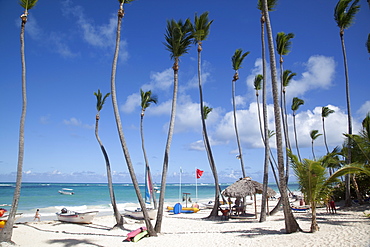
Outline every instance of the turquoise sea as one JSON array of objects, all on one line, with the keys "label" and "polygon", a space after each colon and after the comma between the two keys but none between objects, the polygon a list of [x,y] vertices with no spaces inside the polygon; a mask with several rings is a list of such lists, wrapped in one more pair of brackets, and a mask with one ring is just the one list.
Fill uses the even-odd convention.
[{"label": "turquoise sea", "polygon": [[[111,204],[110,200],[108,187],[106,183],[22,183],[21,195],[18,208],[18,212],[24,213],[22,217],[19,221],[29,219],[34,216],[36,209],[40,209],[42,219],[55,217],[55,213],[60,211],[64,207],[71,210],[80,211],[85,211],[98,210],[100,215],[108,215],[112,214]],[[214,199],[214,184],[193,184],[181,184],[181,189],[179,184],[167,184],[165,193],[165,202],[170,205],[178,202],[182,202],[182,193],[189,193],[190,201],[194,202],[205,203]],[[138,201],[132,184],[114,184],[115,195],[119,210],[123,211],[125,207],[139,206]],[[0,183],[0,204],[12,204],[15,183]],[[64,188],[73,189],[74,195],[64,195],[57,192]],[[221,189],[224,189],[231,184],[221,184]],[[144,195],[144,184],[140,185],[142,195]],[[289,187],[292,190],[297,190],[297,184]],[[268,185],[273,189],[278,192],[276,185]],[[156,193],[157,201],[160,193]],[[198,201],[196,198],[196,193],[198,196]],[[8,206],[3,208],[9,209]]]}]

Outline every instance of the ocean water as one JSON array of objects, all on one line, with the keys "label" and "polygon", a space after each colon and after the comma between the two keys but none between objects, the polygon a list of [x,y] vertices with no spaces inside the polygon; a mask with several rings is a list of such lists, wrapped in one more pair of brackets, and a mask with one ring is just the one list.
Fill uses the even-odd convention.
[{"label": "ocean water", "polygon": [[[109,215],[113,213],[110,200],[108,187],[106,183],[23,183],[18,208],[18,212],[24,213],[21,219],[29,219],[34,216],[36,209],[40,209],[41,218],[56,219],[55,213],[60,211],[64,207],[70,210],[79,211],[87,211],[98,210],[100,215]],[[186,201],[190,206],[192,202],[206,203],[214,198],[215,189],[213,184],[192,184],[166,184],[165,201],[169,206],[180,201],[185,205],[182,197],[184,193],[189,193],[190,200]],[[139,206],[136,194],[132,184],[114,184],[114,190],[118,209],[122,212],[125,207],[135,207]],[[15,183],[0,183],[0,204],[12,204]],[[70,189],[75,193],[72,195],[64,195],[57,192],[64,188]],[[289,185],[290,189],[294,191],[298,189],[297,185]],[[227,187],[231,184],[220,184],[221,190]],[[145,187],[143,183],[140,187],[143,196]],[[273,189],[278,192],[276,185],[268,185]],[[157,201],[160,193],[156,193]],[[3,208],[9,209],[8,206]]]}]

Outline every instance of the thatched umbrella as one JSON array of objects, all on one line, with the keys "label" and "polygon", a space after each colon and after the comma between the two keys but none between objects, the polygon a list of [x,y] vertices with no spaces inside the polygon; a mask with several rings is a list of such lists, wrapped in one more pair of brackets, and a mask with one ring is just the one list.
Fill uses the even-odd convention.
[{"label": "thatched umbrella", "polygon": [[[257,218],[256,196],[256,194],[262,194],[263,189],[263,185],[260,183],[256,181],[250,180],[252,179],[248,177],[246,178],[242,178],[226,188],[222,193],[223,195],[227,197],[240,198],[246,198],[244,197],[249,196],[254,195],[255,214]],[[268,187],[267,196],[271,197],[276,195],[276,192],[272,189]]]}]

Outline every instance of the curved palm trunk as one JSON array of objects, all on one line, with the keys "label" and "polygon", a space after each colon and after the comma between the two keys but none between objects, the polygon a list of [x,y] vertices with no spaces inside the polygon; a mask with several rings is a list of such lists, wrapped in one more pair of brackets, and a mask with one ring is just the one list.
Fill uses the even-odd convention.
[{"label": "curved palm trunk", "polygon": [[276,66],[275,58],[274,45],[272,36],[272,32],[267,5],[267,0],[263,0],[263,4],[264,8],[263,11],[266,19],[266,23],[270,56],[271,73],[274,105],[275,125],[277,149],[278,155],[279,178],[280,186],[279,186],[283,207],[285,222],[286,233],[290,233],[295,232],[301,230],[291,211],[287,193],[287,187],[285,174],[284,169],[284,159],[282,147],[282,140],[281,121],[280,116],[281,118],[279,103],[279,97],[277,85]]},{"label": "curved palm trunk", "polygon": [[200,106],[201,116],[203,135],[203,139],[209,162],[211,170],[213,174],[215,185],[215,203],[213,208],[208,218],[217,217],[218,215],[218,211],[220,194],[220,190],[218,176],[216,166],[213,157],[212,151],[207,132],[206,124],[205,122],[203,98],[202,88],[201,73],[201,49],[202,51],[200,44],[198,44],[198,81],[199,85],[200,101]]},{"label": "curved palm trunk", "polygon": [[314,161],[315,159],[316,161],[316,158],[314,152],[314,142],[312,139],[311,147]]},{"label": "curved palm trunk", "polygon": [[[264,131],[263,138],[265,149],[264,165],[263,186],[263,190],[261,204],[261,209],[260,222],[266,221],[266,213],[269,209],[267,207],[267,203],[268,197],[267,199],[268,176],[268,166],[270,161],[272,167],[272,163],[270,160],[270,155],[269,157],[270,149],[269,145],[268,124],[267,112],[266,91],[266,64],[265,43],[265,39],[264,28],[265,18],[262,12],[261,23],[261,33],[262,51],[263,73],[262,95],[263,115]],[[274,173],[275,175],[275,170]]]},{"label": "curved palm trunk", "polygon": [[108,155],[102,143],[98,134],[98,130],[99,114],[96,115],[95,134],[96,138],[99,144],[103,154],[105,160],[107,173],[108,185],[110,196],[111,201],[115,218],[116,220],[116,224],[113,228],[118,227],[123,228],[123,225],[125,222],[117,207],[113,186],[111,171],[110,163]]},{"label": "curved palm trunk", "polygon": [[117,63],[119,51],[120,39],[121,27],[122,19],[124,15],[123,5],[121,2],[120,9],[118,12],[118,19],[116,37],[116,44],[114,56],[112,65],[111,84],[111,91],[112,101],[116,123],[117,128],[122,148],[126,162],[127,166],[138,200],[143,212],[145,222],[150,236],[156,236],[156,232],[154,230],[149,217],[145,204],[143,200],[133,167],[128,150],[123,131],[117,103],[116,95],[115,80]]},{"label": "curved palm trunk", "polygon": [[[352,124],[351,115],[350,96],[349,79],[346,52],[344,40],[344,32],[341,31],[340,35],[342,48],[344,63],[345,70],[346,86],[346,99],[347,103],[348,123],[348,134],[351,135],[352,133]],[[352,205],[350,193],[350,176],[348,173],[345,177],[345,191],[346,189],[345,198],[345,205],[346,207],[350,207]],[[348,164],[352,163],[351,162],[351,138],[348,138],[348,146],[347,150],[348,150],[346,162]]]},{"label": "curved palm trunk", "polygon": [[298,140],[296,128],[296,125],[295,112],[293,112],[293,119],[294,129],[295,141],[297,153],[300,161],[301,161],[301,158],[298,145]]},{"label": "curved palm trunk", "polygon": [[148,176],[149,180],[148,183],[150,183],[150,189],[149,194],[150,192],[150,198],[152,199],[154,208],[157,209],[157,203],[155,195],[155,193],[153,193],[153,183],[151,174],[150,169],[149,163],[147,157],[144,142],[143,123],[143,113],[141,116],[140,129],[142,144],[142,149],[144,157],[146,170],[145,168],[145,173],[146,179]]},{"label": "curved palm trunk", "polygon": [[239,154],[241,164],[241,168],[244,179],[246,176],[243,159],[242,149],[241,147],[240,140],[238,132],[237,123],[236,112],[235,95],[235,85],[236,79],[232,80],[232,91],[233,109],[234,125],[236,136],[237,142]]},{"label": "curved palm trunk", "polygon": [[319,230],[319,227],[317,223],[316,205],[316,202],[313,201],[312,203],[311,201],[311,209],[312,213],[311,222],[310,232],[314,233],[315,232]]},{"label": "curved palm trunk", "polygon": [[12,204],[9,215],[8,219],[4,227],[0,232],[0,242],[12,242],[11,240],[12,236],[15,217],[18,206],[20,195],[22,183],[22,175],[24,155],[24,129],[26,114],[27,103],[26,86],[26,70],[24,38],[25,25],[27,20],[27,17],[22,18],[21,31],[20,35],[21,51],[22,75],[22,110],[20,122],[19,139],[18,162],[17,168],[16,185],[14,192]]},{"label": "curved palm trunk", "polygon": [[[323,130],[324,140],[325,145],[327,153],[327,154],[329,153],[329,149],[328,148],[326,135],[325,122],[324,117],[322,117]],[[329,171],[331,172],[331,170]],[[331,175],[331,173],[329,174]]]},{"label": "curved palm trunk", "polygon": [[174,130],[175,118],[177,102],[178,84],[178,71],[179,67],[178,62],[179,61],[178,57],[175,57],[175,61],[173,66],[174,74],[174,83],[173,94],[172,107],[169,127],[166,145],[164,157],[163,168],[162,172],[161,187],[159,202],[157,217],[155,227],[155,231],[159,233],[161,230],[163,216],[164,202],[164,198],[166,187],[166,182],[168,167],[169,157],[171,144]]}]

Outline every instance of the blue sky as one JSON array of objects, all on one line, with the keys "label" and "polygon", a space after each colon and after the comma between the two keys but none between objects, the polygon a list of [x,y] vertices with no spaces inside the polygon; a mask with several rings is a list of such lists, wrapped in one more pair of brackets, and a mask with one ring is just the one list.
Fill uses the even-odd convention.
[{"label": "blue sky", "polygon": [[[227,2],[218,0],[186,1],[152,1],[138,0],[124,6],[127,14],[123,17],[120,58],[117,69],[117,95],[124,132],[135,171],[140,182],[143,182],[144,166],[139,129],[140,119],[140,89],[151,90],[158,98],[158,104],[148,108],[144,120],[145,143],[155,182],[159,183],[170,115],[173,79],[172,62],[163,44],[167,19],[194,19],[194,14],[209,11],[209,18],[214,20],[209,37],[203,44],[202,60],[204,102],[213,109],[207,121],[213,151],[221,182],[233,182],[241,176],[241,171],[232,119],[231,83],[234,72],[231,65],[231,57],[238,48],[251,52],[244,61],[236,87],[238,120],[247,174],[257,181],[262,181],[263,150],[258,126],[256,100],[253,82],[255,75],[261,73],[260,14],[255,1],[236,0]],[[110,92],[110,79],[119,1],[100,1],[74,0],[48,1],[40,0],[35,8],[30,10],[25,37],[28,103],[25,133],[24,181],[44,182],[106,182],[105,163],[94,134],[96,97],[92,94],[99,89],[104,93]],[[280,0],[275,12],[269,13],[275,38],[277,32],[294,33],[291,53],[284,58],[284,69],[289,69],[298,74],[287,89],[289,109],[293,97],[299,97],[306,102],[298,111],[297,118],[299,144],[302,156],[312,159],[310,131],[317,128],[322,134],[321,107],[328,106],[336,111],[326,119],[328,145],[332,148],[343,143],[343,133],[347,132],[347,117],[343,60],[338,28],[332,16],[337,0],[311,1]],[[0,29],[3,34],[0,43],[0,89],[2,93],[0,108],[2,113],[0,133],[0,181],[14,181],[17,163],[19,122],[21,111],[21,71],[19,38],[22,9],[16,1],[1,1],[0,16]],[[204,176],[197,182],[213,182],[212,176],[202,142],[199,106],[199,94],[197,82],[197,54],[194,46],[180,61],[179,81],[180,87],[175,129],[170,156],[168,182],[178,182],[180,166],[184,171],[182,178],[184,182],[194,182],[195,167],[204,170]],[[369,81],[370,60],[365,45],[370,28],[370,11],[366,1],[360,0],[361,7],[353,25],[344,33],[348,60],[354,133],[358,132],[362,120],[370,110]],[[117,133],[110,97],[101,112],[99,133],[110,157],[115,182],[130,182]],[[324,139],[320,136],[315,142],[315,156],[325,155]],[[271,95],[269,93],[269,127],[273,129],[273,113]],[[292,114],[289,110],[290,133],[292,134]]]}]

